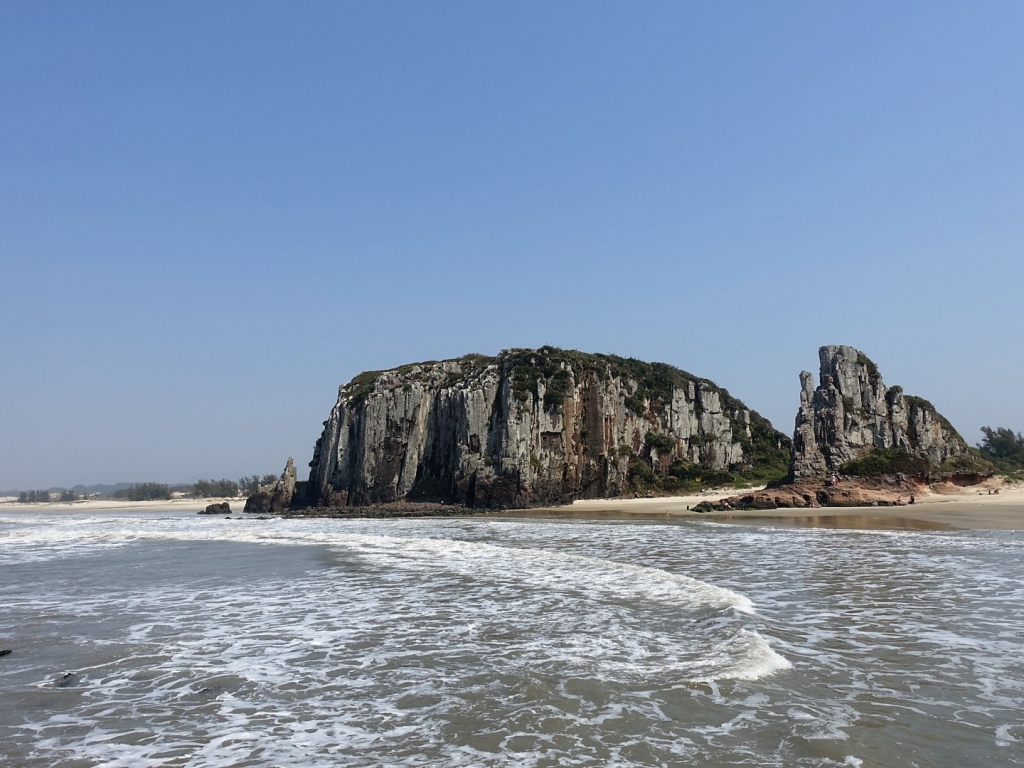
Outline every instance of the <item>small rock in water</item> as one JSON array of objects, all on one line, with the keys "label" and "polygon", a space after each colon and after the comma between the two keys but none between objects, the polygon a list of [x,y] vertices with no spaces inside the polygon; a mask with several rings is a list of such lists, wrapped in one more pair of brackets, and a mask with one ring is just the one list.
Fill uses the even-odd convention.
[{"label": "small rock in water", "polygon": [[0,651],[0,657],[3,657],[11,654],[13,650],[9,649],[3,649],[1,650]]},{"label": "small rock in water", "polygon": [[230,504],[227,501],[222,503],[216,503],[208,505],[204,510],[197,513],[202,515],[231,514]]},{"label": "small rock in water", "polygon": [[59,687],[67,687],[73,684],[77,681],[77,675],[72,672],[68,672],[63,675],[55,684]]}]

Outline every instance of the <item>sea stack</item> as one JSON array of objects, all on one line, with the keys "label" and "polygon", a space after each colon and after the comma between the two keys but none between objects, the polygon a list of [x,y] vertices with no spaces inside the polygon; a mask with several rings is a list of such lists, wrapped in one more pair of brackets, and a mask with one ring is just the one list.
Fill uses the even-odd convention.
[{"label": "sea stack", "polygon": [[862,457],[873,449],[891,449],[927,462],[928,466],[936,468],[967,453],[969,447],[951,424],[926,400],[904,394],[900,386],[886,387],[876,365],[863,353],[853,347],[829,345],[819,348],[820,369],[818,386],[814,388],[812,374],[805,371],[800,374],[801,385],[800,404],[795,427],[791,476],[796,481],[842,472],[845,465]]},{"label": "sea stack", "polygon": [[297,501],[303,501],[296,498],[296,488],[302,484],[297,483],[297,474],[293,458],[288,457],[285,468],[277,481],[261,488],[247,499],[243,511],[247,513],[263,513],[278,512],[288,510]]},{"label": "sea stack", "polygon": [[743,473],[780,460],[784,476],[791,445],[789,439],[772,428],[770,423],[714,383],[665,364],[544,347],[507,350],[494,357],[476,355],[361,374],[342,388],[315,448],[305,495],[309,506],[340,507],[412,500],[431,500],[483,508],[537,506],[628,494],[670,492],[677,481],[700,482],[701,473]]}]

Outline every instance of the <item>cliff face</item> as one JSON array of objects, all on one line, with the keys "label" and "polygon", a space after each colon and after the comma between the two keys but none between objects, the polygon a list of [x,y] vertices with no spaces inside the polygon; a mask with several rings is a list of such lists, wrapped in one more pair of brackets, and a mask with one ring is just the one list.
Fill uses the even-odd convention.
[{"label": "cliff face", "polygon": [[873,448],[891,449],[924,459],[929,465],[937,466],[964,455],[968,449],[964,440],[944,417],[926,400],[905,395],[899,385],[887,389],[876,366],[861,352],[849,346],[826,346],[819,349],[820,366],[819,385],[814,389],[812,373],[801,372],[801,399],[793,442],[794,451],[791,473],[795,480],[838,472],[843,465],[861,457]]},{"label": "cliff face", "polygon": [[474,356],[363,374],[339,389],[339,396],[315,448],[306,492],[309,505],[336,507],[420,499],[444,500],[475,507],[523,506],[567,502],[577,498],[610,497],[637,490],[668,490],[686,483],[701,483],[700,475],[765,471],[765,465],[786,463],[791,443],[764,419],[712,383],[666,365],[543,347],[539,350],[509,350],[495,357]]}]

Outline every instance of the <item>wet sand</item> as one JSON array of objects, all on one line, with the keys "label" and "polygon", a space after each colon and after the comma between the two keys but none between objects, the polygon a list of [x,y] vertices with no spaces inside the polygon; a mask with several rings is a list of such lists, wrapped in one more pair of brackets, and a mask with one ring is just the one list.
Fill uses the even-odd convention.
[{"label": "wet sand", "polygon": [[647,499],[583,500],[567,506],[528,510],[512,510],[502,514],[519,517],[614,519],[655,519],[692,518],[728,523],[791,525],[830,528],[945,530],[954,529],[1005,530],[1024,530],[1024,487],[1002,487],[998,495],[989,495],[986,488],[964,488],[953,492],[924,494],[915,504],[892,507],[835,507],[808,509],[737,510],[729,512],[695,513],[691,508],[703,501],[723,497],[726,493]]},{"label": "wet sand", "polygon": [[[737,493],[726,489],[685,496],[642,499],[613,499],[581,500],[565,506],[480,513],[492,517],[523,518],[628,520],[703,519],[718,522],[769,525],[789,525],[830,528],[945,530],[953,529],[1024,530],[1024,486],[1002,486],[998,495],[989,495],[986,488],[949,489],[945,492],[922,494],[916,504],[893,507],[833,507],[809,509],[778,509],[696,513],[691,508],[704,501],[712,501]],[[166,501],[137,502],[100,500],[20,504],[15,501],[0,502],[0,511],[36,511],[89,512],[103,510],[139,511],[197,511],[214,502],[229,501],[233,513],[241,512],[245,499],[181,499]]]}]

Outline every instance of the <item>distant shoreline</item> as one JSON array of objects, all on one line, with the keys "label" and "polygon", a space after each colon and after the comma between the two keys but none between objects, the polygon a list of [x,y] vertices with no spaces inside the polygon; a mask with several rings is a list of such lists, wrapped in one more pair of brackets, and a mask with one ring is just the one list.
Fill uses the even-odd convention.
[{"label": "distant shoreline", "polygon": [[[701,513],[691,511],[696,504],[728,494],[726,489],[684,496],[634,499],[630,498],[586,499],[562,506],[503,510],[474,510],[438,505],[414,505],[422,508],[380,507],[288,513],[286,517],[313,517],[339,519],[425,517],[464,517],[468,515],[502,519],[527,519],[602,520],[700,519],[724,523],[775,524],[829,528],[894,529],[1024,530],[1024,486],[1003,486],[998,495],[989,495],[986,488],[971,487],[954,494],[927,493],[920,496],[916,504],[891,507],[863,507],[787,508]],[[0,512],[54,512],[149,511],[198,512],[213,503],[229,502],[232,514],[241,514],[246,499],[236,497],[142,501],[96,500],[38,503],[0,502]]]},{"label": "distant shoreline", "polygon": [[142,511],[149,510],[198,511],[213,503],[230,503],[233,512],[241,512],[245,504],[245,497],[218,497],[216,498],[178,498],[159,500],[133,501],[114,499],[89,499],[66,502],[53,501],[47,502],[30,502],[24,503],[14,500],[0,501],[0,511],[27,511],[84,512],[96,510],[135,510]]}]

